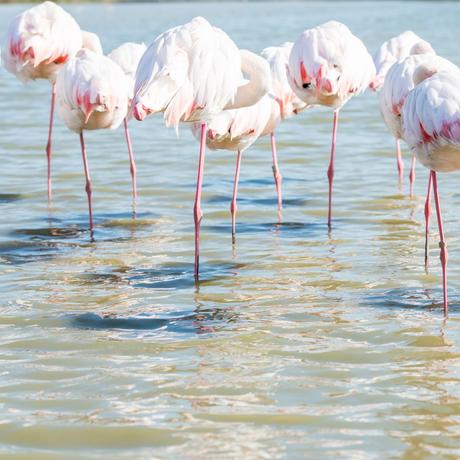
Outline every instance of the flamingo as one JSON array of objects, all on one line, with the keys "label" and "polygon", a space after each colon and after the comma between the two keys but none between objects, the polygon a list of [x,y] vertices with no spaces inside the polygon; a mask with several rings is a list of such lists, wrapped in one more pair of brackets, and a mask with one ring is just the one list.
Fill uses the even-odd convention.
[{"label": "flamingo", "polygon": [[[203,17],[197,17],[188,23],[171,29],[158,36],[145,52],[137,69],[134,97],[132,105],[135,118],[142,121],[148,114],[163,112],[166,126],[175,126],[177,131],[180,122],[200,122],[200,149],[196,189],[194,202],[195,248],[194,270],[195,280],[199,281],[199,253],[200,225],[202,220],[201,197],[205,156],[205,145],[207,125],[208,120],[222,111],[253,105],[267,93],[270,87],[270,75],[267,62],[262,58],[246,50],[239,50],[225,32],[211,25]],[[247,77],[245,81],[243,74]]]},{"label": "flamingo", "polygon": [[298,113],[309,106],[298,98],[293,91],[288,81],[286,70],[293,44],[292,42],[285,42],[281,46],[275,47],[267,47],[260,54],[269,62],[272,80],[272,87],[271,92],[279,105],[278,109],[271,104],[272,115],[263,131],[260,135],[270,134],[271,145],[272,151],[273,171],[278,200],[278,207],[279,217],[281,217],[282,203],[282,194],[281,187],[282,177],[279,171],[277,156],[275,136],[275,130],[280,121]]},{"label": "flamingo", "polygon": [[317,104],[331,107],[334,112],[331,153],[329,167],[327,173],[329,184],[328,217],[328,228],[331,229],[332,219],[332,186],[334,174],[334,158],[339,112],[344,105],[353,95],[363,92],[368,86],[375,76],[375,67],[371,57],[361,40],[355,36],[351,32],[345,25],[335,21],[329,21],[315,28],[304,31],[298,38],[294,44],[290,56],[288,70],[289,81],[293,90],[300,99],[308,104],[313,105]]},{"label": "flamingo", "polygon": [[[375,54],[373,58],[376,69],[376,77],[371,82],[369,86],[372,90],[376,91],[380,89],[384,82],[387,73],[393,64],[411,54],[422,54],[427,52],[427,50],[431,50],[432,54],[436,54],[435,53],[430,44],[421,38],[411,30],[407,30],[394,37],[391,38],[383,43]],[[421,48],[422,52],[417,52],[417,43]]]},{"label": "flamingo", "polygon": [[103,51],[102,45],[100,39],[97,34],[85,30],[81,30],[82,42],[82,48],[89,49],[100,55],[104,54]]},{"label": "flamingo", "polygon": [[438,189],[437,172],[448,172],[460,169],[460,73],[459,69],[439,71],[436,63],[428,62],[423,62],[416,68],[413,77],[415,87],[408,95],[402,111],[404,131],[404,138],[421,163],[430,170],[430,178],[428,188],[428,195],[432,185],[440,238],[440,256],[443,279],[443,298],[444,314],[448,315],[447,278],[447,263],[448,255],[445,238]]},{"label": "flamingo", "polygon": [[[206,146],[212,150],[228,150],[237,152],[236,167],[232,199],[230,208],[232,217],[232,244],[235,244],[236,218],[237,204],[236,202],[240,172],[242,153],[254,143],[268,125],[272,126],[273,113],[275,111],[279,113],[279,107],[276,101],[267,94],[255,104],[251,106],[233,110],[225,110],[214,117],[207,123],[206,142]],[[195,122],[191,124],[191,131],[198,141],[200,141],[201,135],[201,122]]]},{"label": "flamingo", "polygon": [[86,188],[89,211],[89,222],[91,237],[93,236],[92,196],[91,183],[83,133],[84,130],[106,129],[116,129],[122,122],[128,112],[129,90],[129,85],[121,68],[109,58],[86,49],[81,49],[74,58],[71,58],[59,74],[56,81],[56,93],[58,108],[64,122],[69,129],[79,134],[86,181]]},{"label": "flamingo", "polygon": [[[432,55],[431,48],[426,48],[426,54],[412,54],[392,65],[387,73],[379,95],[380,111],[385,123],[397,141],[398,165],[401,164],[400,171],[402,171],[402,163],[400,151],[400,140],[404,139],[401,118],[402,108],[408,93],[414,88],[413,77],[415,69],[424,62],[432,62],[438,69],[453,70],[458,68],[449,61],[433,54]],[[412,159],[410,177],[410,197],[413,197],[413,189],[415,177],[415,153]],[[418,42],[420,52],[422,49]]]},{"label": "flamingo", "polygon": [[[411,31],[405,31],[399,35],[390,39],[382,44],[380,48],[374,56],[374,61],[377,71],[377,77],[369,84],[370,89],[377,91],[381,89],[384,84],[387,74],[392,67],[394,65],[405,58],[411,55],[424,54],[436,54],[430,43],[422,39]],[[396,136],[396,154],[399,182],[402,183],[403,178],[404,166],[401,153],[400,137]],[[415,157],[413,157],[409,176],[411,193],[412,196],[413,183],[415,178]],[[408,80],[413,81],[410,77]]]},{"label": "flamingo", "polygon": [[[146,49],[145,43],[140,44],[128,42],[121,45],[109,53],[108,57],[118,64],[123,71],[129,85],[130,95],[130,102],[134,96],[135,75],[137,67],[142,56]],[[130,162],[130,171],[132,179],[133,208],[135,209],[135,204],[137,196],[136,175],[136,167],[128,125],[128,118],[126,117],[123,121]]]},{"label": "flamingo", "polygon": [[48,135],[48,140],[46,148],[48,180],[48,203],[50,203],[52,195],[51,176],[52,134],[56,89],[55,81],[58,73],[67,61],[75,55],[82,46],[82,36],[79,26],[72,16],[59,6],[50,1],[45,2],[28,9],[14,18],[8,28],[6,45],[3,50],[2,60],[6,69],[24,83],[37,79],[46,79],[50,81],[52,87],[51,96],[51,105]]}]

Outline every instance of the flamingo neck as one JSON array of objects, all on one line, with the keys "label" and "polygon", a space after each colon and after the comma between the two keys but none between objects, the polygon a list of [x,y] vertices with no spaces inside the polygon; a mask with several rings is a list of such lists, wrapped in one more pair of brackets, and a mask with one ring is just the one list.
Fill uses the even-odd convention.
[{"label": "flamingo neck", "polygon": [[253,105],[259,101],[270,90],[271,82],[271,78],[269,65],[267,61],[261,57],[247,50],[241,50],[241,69],[243,74],[249,81],[245,84],[239,87],[233,100],[226,105],[225,109],[235,109]]}]

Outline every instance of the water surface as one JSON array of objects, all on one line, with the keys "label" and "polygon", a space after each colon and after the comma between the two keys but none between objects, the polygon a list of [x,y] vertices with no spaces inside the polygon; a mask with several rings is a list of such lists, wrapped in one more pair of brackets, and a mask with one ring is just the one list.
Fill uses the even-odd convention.
[{"label": "water surface", "polygon": [[[0,73],[0,105],[2,174],[0,244],[0,360],[0,454],[7,458],[226,458],[417,459],[460,458],[459,400],[460,324],[458,315],[460,259],[458,173],[439,176],[449,251],[450,318],[444,321],[435,221],[433,227],[430,273],[423,269],[423,204],[428,172],[418,164],[415,198],[408,198],[409,153],[405,152],[406,176],[403,188],[398,188],[393,141],[380,118],[375,94],[366,94],[349,101],[341,116],[337,149],[333,232],[327,234],[327,169],[332,113],[325,109],[312,110],[284,123],[277,132],[285,204],[282,223],[278,222],[268,139],[262,139],[243,155],[236,246],[232,250],[229,208],[235,157],[231,152],[211,152],[207,155],[203,195],[202,282],[198,288],[193,283],[193,225],[192,210],[198,148],[186,125],[178,136],[164,127],[160,116],[131,124],[139,177],[138,218],[132,219],[128,157],[121,130],[86,134],[93,185],[96,242],[91,243],[87,229],[87,208],[78,138],[56,121],[53,165],[54,197],[52,209],[47,210],[45,147],[50,93],[48,82],[32,82],[24,87],[2,69]],[[302,30],[332,18],[345,22],[374,51],[382,41],[410,27],[429,41],[440,54],[460,64],[458,52],[460,4],[445,2],[311,2],[276,3],[90,4],[66,6],[84,28],[98,33],[107,52],[127,40],[151,42],[158,33],[200,14],[227,31],[239,46],[255,50],[296,38]],[[7,21],[25,5],[0,5],[0,31],[5,31]]]}]

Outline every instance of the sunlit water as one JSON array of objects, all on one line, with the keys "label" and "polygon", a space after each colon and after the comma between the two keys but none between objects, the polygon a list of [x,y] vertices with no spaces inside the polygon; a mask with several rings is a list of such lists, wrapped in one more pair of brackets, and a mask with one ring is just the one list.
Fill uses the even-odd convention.
[{"label": "sunlit water", "polygon": [[[0,453],[9,458],[271,458],[371,459],[378,458],[456,458],[460,457],[459,396],[460,323],[458,317],[460,261],[458,173],[439,176],[449,251],[450,318],[445,322],[442,313],[436,223],[432,222],[431,269],[426,275],[423,265],[423,203],[428,171],[417,165],[416,198],[408,198],[407,176],[410,156],[405,152],[406,176],[403,189],[398,189],[393,140],[380,119],[375,94],[366,94],[350,101],[342,112],[337,149],[333,232],[327,233],[327,168],[332,114],[326,109],[313,110],[283,124],[277,134],[285,201],[282,224],[278,222],[268,139],[262,139],[245,153],[242,166],[236,246],[232,250],[229,208],[235,156],[228,152],[209,152],[206,161],[203,204],[205,214],[202,231],[202,282],[198,288],[193,283],[193,224],[192,209],[198,150],[187,126],[182,126],[179,137],[164,127],[160,116],[130,123],[139,174],[138,216],[132,221],[128,158],[122,131],[88,133],[86,138],[93,181],[96,242],[89,240],[84,180],[77,136],[56,121],[53,167],[54,195],[52,211],[47,211],[44,150],[51,88],[43,81],[23,86],[2,69],[0,76],[0,151],[2,162],[0,257],[1,280]],[[374,51],[383,40],[409,27],[431,42],[440,54],[460,64],[458,51],[460,3],[270,3],[71,5],[67,7],[84,28],[99,33],[106,51],[127,40],[151,42],[159,32],[199,14],[226,30],[239,46],[257,50],[295,38],[304,29],[332,18],[345,22]],[[0,30],[5,31],[6,24],[24,5],[0,6]]]}]

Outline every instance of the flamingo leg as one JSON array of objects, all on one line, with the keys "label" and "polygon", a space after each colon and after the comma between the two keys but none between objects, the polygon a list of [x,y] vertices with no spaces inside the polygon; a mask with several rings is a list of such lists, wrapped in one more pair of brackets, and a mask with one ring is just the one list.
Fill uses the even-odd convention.
[{"label": "flamingo leg", "polygon": [[431,173],[430,171],[429,176],[427,193],[424,210],[425,220],[425,270],[428,271],[428,260],[429,254],[428,256],[429,246],[429,227],[431,215],[431,199],[432,177]]},{"label": "flamingo leg", "polygon": [[400,139],[396,139],[396,146],[397,162],[397,166],[399,178],[399,182],[402,183],[403,179],[404,165],[402,159],[400,141]]},{"label": "flamingo leg", "polygon": [[276,190],[278,199],[278,210],[279,216],[281,219],[282,203],[282,188],[281,190],[282,177],[279,171],[277,156],[276,144],[274,132],[272,131],[270,134],[272,153],[273,166],[272,167],[275,183]]},{"label": "flamingo leg", "polygon": [[336,141],[339,116],[339,110],[334,110],[333,130],[332,137],[331,152],[330,161],[327,173],[329,184],[328,214],[328,226],[329,230],[331,229],[332,219],[332,189],[334,174],[334,157]]},{"label": "flamingo leg", "polygon": [[55,101],[56,89],[56,84],[53,82],[52,87],[51,104],[49,124],[48,140],[46,148],[47,164],[47,184],[48,204],[52,203],[51,202],[52,196],[51,168],[52,146],[52,133],[54,114]]},{"label": "flamingo leg", "polygon": [[200,255],[199,253],[200,227],[203,215],[201,207],[201,197],[203,178],[205,155],[206,139],[207,123],[202,121],[201,125],[200,148],[199,161],[197,177],[197,181],[194,205],[195,242],[195,252],[194,271],[195,281],[199,281],[199,259]]},{"label": "flamingo leg", "polygon": [[413,196],[414,189],[415,175],[415,170],[416,158],[415,154],[413,154],[411,162],[411,167],[409,175],[410,185],[410,198],[414,197]]},{"label": "flamingo leg", "polygon": [[241,157],[242,151],[238,150],[237,156],[235,176],[234,181],[234,185],[232,199],[230,208],[232,216],[232,244],[235,244],[236,238],[235,239],[236,227],[236,222],[237,200],[236,202],[237,196],[239,179],[240,173]]},{"label": "flamingo leg", "polygon": [[86,181],[86,185],[85,189],[87,194],[88,201],[89,215],[89,221],[91,236],[93,235],[93,227],[92,204],[92,196],[91,181],[88,164],[86,150],[84,141],[83,132],[80,132],[80,140],[82,152],[82,156]]},{"label": "flamingo leg", "polygon": [[130,171],[132,179],[132,185],[133,207],[135,207],[137,196],[137,190],[136,167],[133,150],[132,149],[131,139],[128,127],[127,118],[124,119],[124,124],[125,136],[127,144],[129,156],[130,164]]},{"label": "flamingo leg", "polygon": [[436,211],[440,240],[439,247],[440,245],[440,258],[442,267],[443,279],[443,289],[444,309],[444,313],[447,317],[448,311],[447,284],[447,274],[446,272],[447,268],[448,254],[446,245],[445,241],[440,202],[438,191],[437,177],[435,171],[431,171],[432,181]]}]

